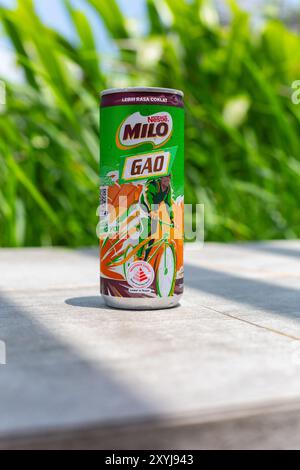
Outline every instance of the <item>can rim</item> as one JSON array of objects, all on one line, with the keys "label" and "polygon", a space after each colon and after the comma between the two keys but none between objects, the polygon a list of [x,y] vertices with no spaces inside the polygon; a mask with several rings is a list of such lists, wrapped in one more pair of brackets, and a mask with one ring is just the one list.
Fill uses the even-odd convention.
[{"label": "can rim", "polygon": [[184,97],[184,95],[183,91],[175,89],[170,88],[150,87],[126,87],[124,88],[112,88],[104,90],[100,93],[101,98],[102,97],[110,94],[121,93],[134,92],[138,92],[169,93],[176,94],[182,97]]}]

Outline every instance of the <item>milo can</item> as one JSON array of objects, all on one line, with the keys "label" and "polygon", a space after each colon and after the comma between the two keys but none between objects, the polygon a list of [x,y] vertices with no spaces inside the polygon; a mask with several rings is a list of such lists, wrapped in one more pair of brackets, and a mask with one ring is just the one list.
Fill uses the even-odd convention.
[{"label": "milo can", "polygon": [[124,309],[159,309],[173,307],[177,305],[183,293],[184,279],[183,253],[184,185],[184,118],[183,93],[177,90],[164,88],[135,88],[111,89],[101,92],[100,139],[100,197],[98,234],[100,239],[101,293],[109,306]]}]

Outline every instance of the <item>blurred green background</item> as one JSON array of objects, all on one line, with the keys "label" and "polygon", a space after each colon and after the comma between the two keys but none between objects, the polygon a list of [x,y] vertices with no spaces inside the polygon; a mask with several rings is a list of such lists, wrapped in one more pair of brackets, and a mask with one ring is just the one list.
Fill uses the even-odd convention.
[{"label": "blurred green background", "polygon": [[[45,23],[36,12],[33,0],[18,0],[16,9],[1,5],[0,12],[2,34],[22,73],[22,80],[10,82],[5,76],[6,103],[0,104],[0,246],[64,245],[75,246],[97,244],[95,229],[97,224],[99,147],[98,136],[98,106],[100,89],[116,86],[154,86],[179,88],[185,92],[186,114],[186,203],[205,203],[205,231],[207,240],[223,241],[296,238],[300,236],[299,186],[300,182],[300,107],[291,102],[292,82],[300,78],[300,38],[296,13],[288,12],[284,20],[277,17],[276,3],[270,3],[260,18],[247,14],[235,1],[223,2],[227,12],[225,16],[208,0],[145,0],[146,17],[141,28],[129,19],[116,0],[82,0],[93,12],[94,21],[71,1],[61,0],[75,34],[72,38]],[[111,44],[106,52],[96,39],[100,28],[104,28]]]}]

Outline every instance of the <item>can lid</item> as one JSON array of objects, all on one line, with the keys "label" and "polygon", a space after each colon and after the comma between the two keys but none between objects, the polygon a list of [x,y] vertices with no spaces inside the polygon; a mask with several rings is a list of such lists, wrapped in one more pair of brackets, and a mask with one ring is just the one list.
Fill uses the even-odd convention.
[{"label": "can lid", "polygon": [[184,96],[184,93],[180,90],[170,88],[150,87],[127,87],[125,88],[113,88],[102,91],[100,95],[101,97],[106,95],[118,93],[134,92],[165,93],[169,93],[176,94],[182,97]]}]

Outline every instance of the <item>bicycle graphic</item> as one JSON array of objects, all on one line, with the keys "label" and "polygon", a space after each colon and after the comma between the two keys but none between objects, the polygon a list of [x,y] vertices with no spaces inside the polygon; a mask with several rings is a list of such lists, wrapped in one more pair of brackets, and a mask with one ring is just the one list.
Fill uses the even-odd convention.
[{"label": "bicycle graphic", "polygon": [[[126,280],[129,266],[137,260],[144,259],[152,266],[156,275],[155,283],[156,287],[157,295],[161,297],[167,297],[173,295],[175,286],[176,276],[176,251],[175,242],[169,239],[169,234],[165,233],[161,238],[155,239],[151,235],[139,241],[139,237],[135,236],[133,241],[127,245],[124,251],[117,249],[107,265],[111,268],[115,268],[122,267],[123,275]],[[129,225],[135,219],[135,226],[136,234],[140,234],[144,225],[148,223],[148,216],[141,211],[138,204],[134,204],[128,209],[126,220]],[[174,229],[174,226],[158,219],[160,226],[164,225]],[[119,239],[115,244],[119,243]]]}]

